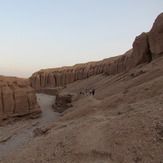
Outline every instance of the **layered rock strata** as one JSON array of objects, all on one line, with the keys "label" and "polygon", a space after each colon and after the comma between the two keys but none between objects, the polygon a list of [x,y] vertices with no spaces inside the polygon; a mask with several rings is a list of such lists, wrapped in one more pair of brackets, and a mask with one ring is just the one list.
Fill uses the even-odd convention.
[{"label": "layered rock strata", "polygon": [[26,115],[37,116],[39,116],[41,112],[41,111],[37,103],[35,92],[36,91],[32,88],[31,88],[29,83],[27,80],[21,79],[14,77],[8,77],[0,76],[0,119],[1,121],[12,117],[18,117]]},{"label": "layered rock strata", "polygon": [[45,89],[59,87],[59,86],[63,86],[69,83],[75,82],[75,81],[88,78],[94,75],[100,74],[104,73],[108,75],[114,75],[122,72],[127,71],[137,66],[138,65],[145,63],[149,63],[153,59],[158,57],[162,55],[163,53],[163,13],[161,13],[157,18],[154,23],[152,29],[147,33],[142,33],[140,36],[136,37],[136,38],[133,44],[133,48],[127,52],[123,55],[116,57],[111,58],[96,62],[91,62],[84,64],[78,64],[74,66],[50,69],[41,70],[33,74],[30,78],[30,82],[32,87],[38,91],[41,91]]},{"label": "layered rock strata", "polygon": [[66,85],[66,84],[71,83],[78,80],[89,78],[90,76],[100,74],[105,72],[108,63],[110,63],[111,64],[114,59],[115,61],[115,58],[110,58],[112,59],[108,59],[98,62],[92,62],[84,64],[78,64],[74,66],[51,69],[42,70],[33,74],[31,78],[30,77],[31,86],[37,90],[37,91],[41,91],[42,89],[53,88]]}]

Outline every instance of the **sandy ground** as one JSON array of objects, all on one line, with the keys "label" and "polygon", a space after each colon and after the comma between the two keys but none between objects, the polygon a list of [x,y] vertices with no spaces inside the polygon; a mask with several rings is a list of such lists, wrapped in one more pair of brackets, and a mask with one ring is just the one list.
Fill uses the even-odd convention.
[{"label": "sandy ground", "polygon": [[33,131],[34,130],[37,128],[42,127],[59,118],[60,116],[60,114],[53,111],[53,110],[51,107],[55,100],[55,96],[53,96],[42,94],[37,94],[37,100],[41,108],[42,112],[42,116],[36,119],[25,120],[19,121],[15,123],[4,127],[0,127],[0,157],[4,156],[9,153],[16,150],[17,149],[22,147],[25,145],[34,138],[34,134]]}]

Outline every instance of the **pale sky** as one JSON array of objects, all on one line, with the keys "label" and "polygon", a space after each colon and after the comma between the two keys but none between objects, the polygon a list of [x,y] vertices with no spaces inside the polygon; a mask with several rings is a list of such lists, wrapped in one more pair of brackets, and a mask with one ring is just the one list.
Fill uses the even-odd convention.
[{"label": "pale sky", "polygon": [[113,56],[120,55],[124,53],[131,48],[135,37],[143,32],[148,32],[151,28],[155,19],[163,10],[163,0],[0,0],[0,75],[23,77],[29,77],[36,71],[47,68],[53,68],[63,66],[73,65],[77,63],[81,63],[91,61],[96,61]]}]

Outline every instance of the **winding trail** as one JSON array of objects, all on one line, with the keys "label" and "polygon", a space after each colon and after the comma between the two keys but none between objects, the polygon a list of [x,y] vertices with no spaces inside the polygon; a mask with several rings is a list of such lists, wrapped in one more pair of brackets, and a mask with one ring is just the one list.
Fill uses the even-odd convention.
[{"label": "winding trail", "polygon": [[35,137],[33,137],[34,135],[33,130],[39,127],[45,126],[51,122],[52,122],[60,117],[60,114],[53,111],[52,106],[51,108],[52,105],[55,101],[55,96],[53,96],[42,94],[37,94],[37,100],[41,108],[42,112],[41,117],[40,117],[36,119],[22,120],[9,125],[4,127],[0,127],[0,157],[2,157],[13,151],[22,147],[25,145]]}]

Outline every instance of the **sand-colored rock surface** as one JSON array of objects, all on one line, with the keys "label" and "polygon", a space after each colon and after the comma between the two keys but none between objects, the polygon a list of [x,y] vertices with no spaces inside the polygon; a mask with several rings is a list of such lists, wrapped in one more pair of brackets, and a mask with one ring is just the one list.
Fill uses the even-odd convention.
[{"label": "sand-colored rock surface", "polygon": [[149,35],[149,44],[151,52],[153,57],[158,57],[163,54],[163,13],[161,13],[157,18],[155,22],[154,23]]},{"label": "sand-colored rock surface", "polygon": [[35,90],[32,88],[30,86],[29,82],[23,79],[21,79],[14,77],[10,77],[0,76],[0,119],[1,121],[12,117],[18,117],[26,115],[35,116],[39,116],[41,112],[36,100]]},{"label": "sand-colored rock surface", "polygon": [[78,99],[78,95],[71,93],[61,93],[56,95],[55,104],[53,106],[54,110],[57,112],[61,113],[70,108],[73,107],[72,102],[76,101]]},{"label": "sand-colored rock surface", "polygon": [[83,64],[78,64],[74,66],[50,69],[41,70],[38,72],[34,73],[30,79],[31,85],[32,87],[38,91],[41,91],[41,93],[44,89],[53,88],[66,85],[66,84],[74,82],[78,80],[89,78],[90,76],[100,74],[105,72],[107,65],[108,64],[112,62],[116,57],[112,58],[106,59],[105,60],[97,62],[91,62]]}]

